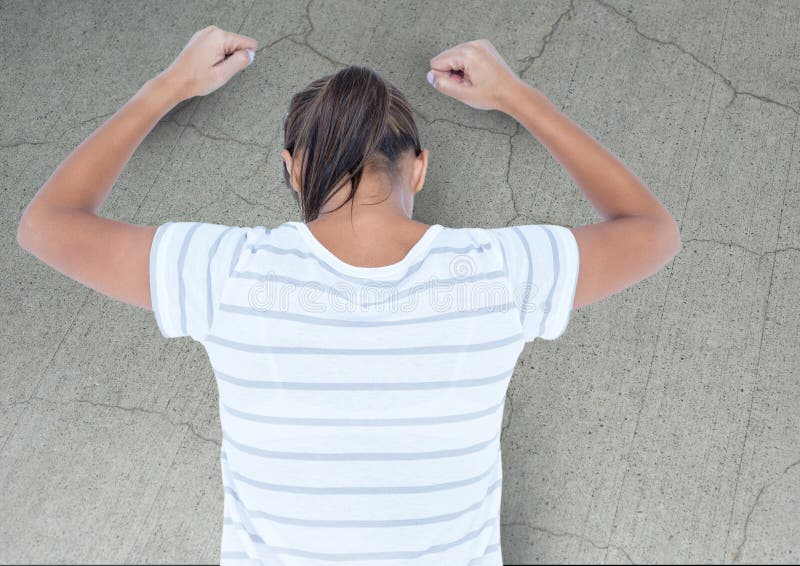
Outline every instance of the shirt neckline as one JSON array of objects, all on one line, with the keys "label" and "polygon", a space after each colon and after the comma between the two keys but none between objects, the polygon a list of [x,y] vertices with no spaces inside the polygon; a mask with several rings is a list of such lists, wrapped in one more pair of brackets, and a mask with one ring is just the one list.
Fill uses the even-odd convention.
[{"label": "shirt neckline", "polygon": [[444,227],[439,224],[431,224],[424,233],[403,258],[397,262],[384,266],[371,267],[357,266],[344,262],[324,246],[313,234],[305,223],[300,221],[293,221],[288,223],[296,228],[319,258],[326,262],[337,270],[348,274],[361,276],[369,278],[395,274],[410,266],[411,263],[427,250],[434,239]]}]

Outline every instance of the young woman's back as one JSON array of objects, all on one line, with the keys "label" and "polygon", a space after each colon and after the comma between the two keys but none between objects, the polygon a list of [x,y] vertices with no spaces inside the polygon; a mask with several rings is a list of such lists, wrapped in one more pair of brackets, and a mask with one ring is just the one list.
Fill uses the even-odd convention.
[{"label": "young woman's back", "polygon": [[556,109],[541,93],[518,79],[487,40],[464,43],[431,59],[430,80],[437,90],[477,108],[502,110],[521,122],[564,166],[605,221],[575,228],[552,225],[525,225],[490,229],[429,226],[412,220],[413,198],[423,187],[428,162],[406,99],[369,68],[349,67],[317,80],[293,97],[284,122],[283,162],[286,180],[298,201],[303,222],[248,228],[193,222],[169,222],[160,226],[138,226],[95,215],[129,156],[154,124],[179,100],[212,91],[251,61],[256,41],[212,27],[199,31],[178,59],[68,157],[25,210],[18,232],[19,244],[64,273],[112,297],[153,310],[164,337],[190,336],[205,346],[218,384],[222,442],[220,457],[225,496],[221,564],[502,565],[499,522],[502,474],[500,433],[506,389],[523,346],[536,338],[555,339],[565,331],[571,310],[598,300],[653,274],[681,248],[675,221],[647,188],[611,154]]},{"label": "young woman's back", "polygon": [[273,229],[228,227],[196,223],[168,223],[159,228],[154,241],[150,274],[154,313],[164,337],[191,335],[205,346],[217,380],[223,439],[220,458],[226,498],[222,558],[246,555],[269,561],[279,556],[335,560],[413,559],[420,564],[461,564],[498,550],[501,479],[500,434],[506,390],[523,344],[537,337],[557,338],[567,325],[578,274],[577,245],[571,231],[559,226],[524,226],[496,229],[455,229],[433,224],[400,262],[381,267],[357,267],[343,262],[325,248],[302,222],[288,222]]}]

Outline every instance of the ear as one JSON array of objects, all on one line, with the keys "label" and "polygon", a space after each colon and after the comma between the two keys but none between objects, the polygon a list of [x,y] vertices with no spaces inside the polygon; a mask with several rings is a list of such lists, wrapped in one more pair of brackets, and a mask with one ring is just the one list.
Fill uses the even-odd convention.
[{"label": "ear", "polygon": [[293,159],[291,155],[287,149],[283,149],[280,153],[285,165],[286,170],[289,174],[290,178],[290,182],[293,190],[299,193],[299,188],[296,182],[295,176],[293,174],[292,169]]},{"label": "ear", "polygon": [[414,179],[413,190],[416,195],[423,187],[426,175],[428,164],[429,152],[427,149],[423,149],[419,156],[415,156],[414,167]]}]

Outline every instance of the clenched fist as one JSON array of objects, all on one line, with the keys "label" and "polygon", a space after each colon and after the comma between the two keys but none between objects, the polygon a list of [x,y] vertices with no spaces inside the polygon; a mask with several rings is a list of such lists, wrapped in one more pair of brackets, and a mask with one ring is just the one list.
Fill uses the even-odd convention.
[{"label": "clenched fist", "polygon": [[516,85],[523,82],[506,63],[489,40],[481,39],[460,44],[439,54],[430,61],[431,68],[427,76],[429,82],[439,91],[476,109],[489,110],[502,110],[504,96]]},{"label": "clenched fist", "polygon": [[258,45],[255,39],[226,31],[212,25],[196,32],[170,66],[161,73],[177,86],[182,99],[207,95],[222,86],[232,77],[251,63]]}]

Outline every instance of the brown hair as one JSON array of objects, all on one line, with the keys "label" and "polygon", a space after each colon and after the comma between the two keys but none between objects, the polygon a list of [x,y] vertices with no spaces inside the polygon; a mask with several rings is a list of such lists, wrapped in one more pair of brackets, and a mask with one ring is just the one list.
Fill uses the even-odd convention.
[{"label": "brown hair", "polygon": [[[417,131],[410,106],[401,92],[368,67],[348,66],[335,73],[316,80],[292,97],[284,122],[284,148],[294,157],[299,149],[303,151],[299,174],[300,194],[292,190],[300,209],[303,222],[309,222],[317,218],[321,209],[338,189],[351,180],[352,184],[349,196],[337,209],[353,199],[366,165],[384,166],[392,172],[398,156],[411,147],[417,156],[422,152]],[[290,173],[283,167],[286,184],[292,189]]]}]

